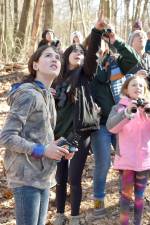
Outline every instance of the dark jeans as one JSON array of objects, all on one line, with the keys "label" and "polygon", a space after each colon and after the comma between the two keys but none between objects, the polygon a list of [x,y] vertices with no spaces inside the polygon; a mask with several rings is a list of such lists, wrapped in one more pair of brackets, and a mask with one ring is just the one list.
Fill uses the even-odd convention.
[{"label": "dark jeans", "polygon": [[56,202],[57,212],[60,213],[64,213],[65,207],[67,188],[67,181],[69,181],[70,187],[70,191],[71,211],[71,215],[74,216],[79,215],[80,205],[82,197],[82,190],[81,183],[82,175],[85,164],[89,150],[90,142],[90,138],[88,134],[84,134],[86,135],[82,136],[79,142],[79,148],[78,152],[76,152],[73,158],[68,163],[68,160],[61,160],[57,165],[56,182],[57,180],[56,191]]}]

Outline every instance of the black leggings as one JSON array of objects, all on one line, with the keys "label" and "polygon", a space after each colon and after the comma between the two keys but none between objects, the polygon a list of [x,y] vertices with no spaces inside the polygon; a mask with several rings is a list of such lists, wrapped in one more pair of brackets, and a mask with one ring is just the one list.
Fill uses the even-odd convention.
[{"label": "black leggings", "polygon": [[69,181],[70,187],[70,191],[71,211],[71,215],[74,216],[79,215],[80,205],[82,197],[82,190],[81,183],[82,175],[85,164],[89,150],[90,143],[90,139],[89,135],[84,134],[86,135],[82,136],[79,142],[79,148],[78,152],[75,153],[74,158],[70,160],[70,164],[67,160],[61,160],[57,165],[56,182],[57,180],[56,191],[56,201],[57,213],[64,213],[65,207],[67,188],[67,181]]}]

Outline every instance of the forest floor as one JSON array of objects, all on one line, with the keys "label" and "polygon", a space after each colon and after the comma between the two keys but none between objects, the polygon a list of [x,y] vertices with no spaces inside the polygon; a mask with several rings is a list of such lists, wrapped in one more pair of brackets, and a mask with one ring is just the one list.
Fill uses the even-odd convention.
[{"label": "forest floor", "polygon": [[[89,220],[89,216],[92,212],[93,206],[92,194],[93,182],[93,171],[94,163],[93,156],[91,153],[88,157],[84,171],[82,180],[83,194],[81,206],[81,215],[83,216],[81,220],[81,224],[90,225],[119,225],[119,203],[118,180],[118,174],[111,167],[108,175],[107,182],[106,193],[107,193],[105,201],[106,209],[106,214],[103,218],[93,221]],[[15,225],[14,199],[11,192],[7,187],[6,177],[3,166],[3,159],[4,149],[1,148],[0,151],[0,225]],[[9,108],[6,102],[6,94],[12,83],[17,81],[21,77],[24,72],[14,72],[10,71],[5,73],[1,73],[0,78],[0,131],[3,124]],[[150,184],[147,188],[145,196],[145,205],[144,210],[143,221],[142,225],[150,225]],[[48,213],[47,221],[47,225],[51,225],[53,221],[56,212],[55,201],[55,186],[51,191],[49,208]],[[68,192],[66,208],[66,215],[70,218],[70,210],[69,189],[68,185]],[[134,216],[131,210],[131,218]]]}]

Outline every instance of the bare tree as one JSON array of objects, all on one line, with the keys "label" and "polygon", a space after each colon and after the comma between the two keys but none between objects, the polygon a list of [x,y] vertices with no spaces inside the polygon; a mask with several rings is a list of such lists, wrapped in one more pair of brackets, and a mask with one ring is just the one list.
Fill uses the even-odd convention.
[{"label": "bare tree", "polygon": [[[146,32],[150,25],[150,0],[102,0],[98,1],[88,0],[61,0],[57,1],[49,0],[0,0],[0,54],[5,57],[6,61],[14,55],[16,50],[17,54],[16,59],[23,57],[24,54],[28,56],[29,48],[31,52],[35,49],[36,44],[43,29],[50,28],[54,29],[56,34],[65,45],[66,48],[67,44],[68,46],[70,33],[75,29],[80,30],[85,37],[89,33],[94,21],[95,21],[98,8],[104,9],[104,16],[109,19],[111,23],[115,25],[115,29],[121,37],[126,38],[128,34],[132,24],[139,18],[143,23],[143,27]],[[63,4],[63,10],[61,9]]]},{"label": "bare tree", "polygon": [[111,9],[112,7],[111,12],[112,10],[111,17],[111,24],[112,22],[114,26],[115,24],[115,31],[117,27],[116,24],[117,26],[117,16],[118,8],[118,4],[117,0],[112,0],[111,3]]},{"label": "bare tree", "polygon": [[42,10],[42,5],[43,7],[44,0],[37,0],[36,3],[34,11],[34,18],[32,27],[31,38],[31,43],[30,54],[33,52],[35,47],[37,36],[39,26],[40,18]]},{"label": "bare tree", "polygon": [[130,31],[129,22],[129,10],[130,0],[124,0],[125,2],[125,29],[126,27],[125,32],[125,37],[127,40],[128,35]]},{"label": "bare tree", "polygon": [[[24,0],[23,5],[21,16],[19,25],[19,29],[18,30],[17,35],[16,35],[19,42],[16,43],[20,46],[20,48],[24,45],[25,39],[26,30],[29,17],[30,5],[32,0]],[[18,47],[18,50],[20,53],[19,49]]]},{"label": "bare tree", "polygon": [[111,18],[111,13],[110,0],[101,0],[99,4],[99,11],[102,10],[104,11],[104,16],[110,20]]},{"label": "bare tree", "polygon": [[147,12],[149,0],[145,0],[144,3],[143,11],[141,16],[141,20],[144,21],[145,15],[146,10]]},{"label": "bare tree", "polygon": [[69,0],[70,11],[71,15],[70,22],[70,30],[69,28],[71,34],[73,28],[73,24],[74,12],[76,1],[77,0]]},{"label": "bare tree", "polygon": [[14,0],[14,38],[16,36],[18,25],[18,0]]},{"label": "bare tree", "polygon": [[140,18],[140,13],[142,1],[141,0],[137,0],[137,3],[134,8],[135,10],[132,21],[132,26],[134,22],[139,18]]},{"label": "bare tree", "polygon": [[87,35],[86,26],[84,18],[83,10],[83,6],[81,2],[81,0],[78,0],[79,9],[81,16],[82,23],[83,29],[83,35],[86,36]]},{"label": "bare tree", "polygon": [[52,28],[53,26],[53,21],[54,11],[54,7],[53,0],[44,0],[44,7],[43,7],[45,12],[44,27],[44,29],[48,28]]},{"label": "bare tree", "polygon": [[4,24],[5,20],[5,7],[4,0],[1,0],[0,5],[0,55],[2,56],[3,45],[4,41],[4,37],[5,27],[5,22]]}]

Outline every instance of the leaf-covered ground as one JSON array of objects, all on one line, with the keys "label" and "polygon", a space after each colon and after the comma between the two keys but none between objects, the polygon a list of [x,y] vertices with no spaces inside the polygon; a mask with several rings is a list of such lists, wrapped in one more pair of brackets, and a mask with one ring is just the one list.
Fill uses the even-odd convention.
[{"label": "leaf-covered ground", "polygon": [[[106,216],[100,219],[93,221],[89,220],[89,216],[92,212],[93,205],[92,194],[92,187],[93,179],[92,179],[94,163],[93,159],[93,155],[89,155],[86,164],[84,172],[82,181],[83,193],[83,199],[81,205],[81,216],[82,214],[81,224],[94,225],[119,225],[119,204],[118,181],[118,174],[111,168],[108,175],[106,193],[107,193],[105,201],[107,212]],[[10,190],[7,187],[6,179],[3,167],[3,157],[4,149],[1,148],[0,151],[0,225],[15,225],[14,201],[13,197]],[[6,102],[6,98],[5,94],[9,88],[11,83],[17,80],[16,76],[8,75],[6,73],[6,77],[2,79],[0,75],[0,129],[1,129],[7,112],[9,108],[8,107]],[[147,188],[145,198],[145,205],[142,225],[150,225],[150,184]],[[55,186],[51,191],[49,208],[48,212],[47,225],[51,225],[55,215],[56,210],[55,203]],[[69,191],[69,185],[68,187],[68,194],[66,208],[66,214],[69,219],[70,215]],[[133,214],[131,210],[131,219]],[[133,224],[131,221],[131,225]]]}]

